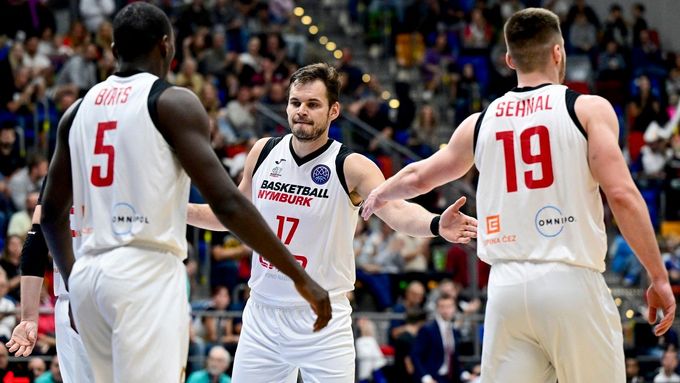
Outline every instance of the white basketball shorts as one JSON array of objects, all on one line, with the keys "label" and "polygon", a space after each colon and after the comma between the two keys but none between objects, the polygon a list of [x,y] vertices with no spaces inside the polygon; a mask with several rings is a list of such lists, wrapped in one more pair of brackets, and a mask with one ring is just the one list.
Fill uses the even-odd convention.
[{"label": "white basketball shorts", "polygon": [[64,383],[93,383],[95,382],[91,367],[81,338],[77,332],[73,330],[68,313],[69,307],[69,295],[63,294],[58,297],[55,308],[56,341],[57,353],[59,357],[59,366]]}]

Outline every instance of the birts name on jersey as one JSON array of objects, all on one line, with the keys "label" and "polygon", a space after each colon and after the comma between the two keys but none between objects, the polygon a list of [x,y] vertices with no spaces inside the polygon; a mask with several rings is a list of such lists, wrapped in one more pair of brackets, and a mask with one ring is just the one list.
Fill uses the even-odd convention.
[{"label": "birts name on jersey", "polygon": [[495,117],[524,117],[539,111],[547,110],[551,110],[553,109],[550,103],[550,94],[546,95],[541,95],[518,101],[504,101],[497,103]]},{"label": "birts name on jersey", "polygon": [[329,198],[328,189],[322,188],[316,188],[302,185],[290,184],[282,182],[264,180],[258,193],[258,198],[296,205],[311,207],[311,201],[315,198]]},{"label": "birts name on jersey", "polygon": [[100,90],[95,100],[95,105],[103,105],[108,106],[112,105],[123,104],[127,102],[130,93],[133,87],[129,86],[125,88],[111,87],[105,87]]}]

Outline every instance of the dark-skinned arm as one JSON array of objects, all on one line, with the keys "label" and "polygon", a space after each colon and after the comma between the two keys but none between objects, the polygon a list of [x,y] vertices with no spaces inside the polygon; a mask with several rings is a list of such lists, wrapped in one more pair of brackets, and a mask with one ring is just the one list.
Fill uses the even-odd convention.
[{"label": "dark-skinned arm", "polygon": [[72,186],[71,163],[69,144],[69,132],[75,115],[75,111],[80,102],[79,99],[66,111],[59,123],[56,148],[50,166],[42,199],[42,210],[41,225],[47,245],[63,278],[66,289],[68,290],[68,282],[72,267],[75,261],[72,245],[72,238],[69,223],[69,215],[72,204]]},{"label": "dark-skinned arm", "polygon": [[309,302],[318,316],[315,330],[323,328],[330,319],[331,311],[327,292],[312,280],[272,231],[253,205],[239,190],[228,175],[210,145],[208,116],[197,97],[187,89],[172,87],[164,91],[159,98],[157,103],[159,130],[174,149],[178,159],[221,223],[237,236],[246,244],[266,258],[283,273],[292,279],[301,295]]}]

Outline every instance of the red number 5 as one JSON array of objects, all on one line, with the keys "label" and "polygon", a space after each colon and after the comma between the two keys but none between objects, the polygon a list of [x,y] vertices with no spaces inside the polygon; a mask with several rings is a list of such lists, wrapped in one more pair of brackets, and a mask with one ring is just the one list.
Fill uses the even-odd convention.
[{"label": "red number 5", "polygon": [[102,167],[97,165],[92,167],[91,174],[91,183],[95,186],[100,187],[104,187],[112,185],[113,181],[115,151],[113,146],[104,144],[104,139],[106,131],[111,130],[115,130],[117,126],[117,121],[110,121],[106,122],[100,122],[97,127],[96,137],[94,151],[95,155],[107,155],[107,163],[105,176],[102,176]]},{"label": "red number 5", "polygon": [[[536,126],[525,129],[520,135],[520,150],[523,162],[530,165],[535,164],[540,164],[541,168],[541,178],[536,178],[534,171],[528,171],[524,172],[524,180],[528,189],[537,189],[549,187],[553,184],[554,180],[549,134],[548,129],[544,126]],[[496,133],[496,139],[503,142],[503,147],[505,160],[506,180],[507,192],[514,192],[518,190],[515,154],[514,149],[514,131],[503,131]],[[534,154],[531,151],[531,140],[533,136],[538,136],[538,153]]]}]

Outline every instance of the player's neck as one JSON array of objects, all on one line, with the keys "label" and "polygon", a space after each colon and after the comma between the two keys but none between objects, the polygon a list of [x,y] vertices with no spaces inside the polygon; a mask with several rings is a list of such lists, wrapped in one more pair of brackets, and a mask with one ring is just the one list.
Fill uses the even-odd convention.
[{"label": "player's neck", "polygon": [[162,66],[148,60],[138,60],[129,62],[124,62],[118,61],[117,72],[129,72],[134,71],[147,72],[162,78]]},{"label": "player's neck", "polygon": [[292,136],[292,146],[295,153],[298,157],[303,158],[308,155],[314,152],[323,146],[327,143],[329,138],[327,134],[323,134],[318,138],[312,141],[302,141],[298,139],[294,136]]},{"label": "player's neck", "polygon": [[552,76],[546,73],[540,72],[533,72],[529,73],[518,73],[517,76],[518,83],[517,86],[521,88],[528,87],[533,87],[548,83],[553,84],[559,84],[560,82],[557,76]]}]

